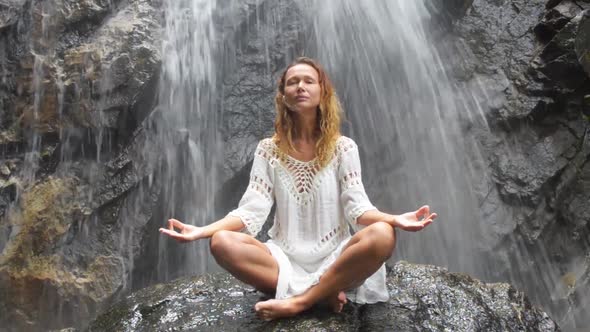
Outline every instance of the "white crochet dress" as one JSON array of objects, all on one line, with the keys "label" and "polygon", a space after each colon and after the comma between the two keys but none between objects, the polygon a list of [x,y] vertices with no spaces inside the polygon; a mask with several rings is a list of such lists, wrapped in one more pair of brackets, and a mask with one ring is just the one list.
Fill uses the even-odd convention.
[{"label": "white crochet dress", "polygon": [[[302,293],[317,283],[322,275],[336,259],[351,237],[350,225],[357,231],[356,219],[366,211],[375,209],[367,197],[361,179],[361,168],[357,145],[352,139],[342,136],[338,140],[334,156],[327,166],[320,170],[316,160],[303,162],[281,153],[271,138],[263,139],[257,146],[251,171],[249,185],[240,202],[238,208],[228,214],[240,217],[246,227],[246,231],[253,236],[259,232],[275,201],[277,206],[273,225],[269,231],[270,240],[265,243],[278,263],[279,273],[276,295],[277,299],[289,298]],[[370,277],[357,289],[347,292],[347,298],[356,303],[373,303],[388,300],[388,294],[385,284],[385,265]]]}]

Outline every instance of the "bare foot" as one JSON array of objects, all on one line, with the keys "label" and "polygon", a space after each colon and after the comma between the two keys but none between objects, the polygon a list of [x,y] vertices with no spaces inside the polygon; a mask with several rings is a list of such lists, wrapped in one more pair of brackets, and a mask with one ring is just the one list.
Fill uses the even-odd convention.
[{"label": "bare foot", "polygon": [[335,296],[330,297],[327,299],[327,303],[332,310],[337,313],[340,313],[347,302],[346,294],[342,291],[341,291]]},{"label": "bare foot", "polygon": [[258,317],[265,320],[271,320],[279,318],[288,317],[294,316],[303,311],[309,308],[299,300],[297,296],[293,298],[279,300],[273,299],[261,302],[258,302],[255,306],[255,310]]}]

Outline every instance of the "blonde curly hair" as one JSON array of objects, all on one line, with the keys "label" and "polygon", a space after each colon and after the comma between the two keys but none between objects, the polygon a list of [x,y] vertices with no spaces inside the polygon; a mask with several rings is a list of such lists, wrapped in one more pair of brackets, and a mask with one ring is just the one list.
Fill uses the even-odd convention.
[{"label": "blonde curly hair", "polygon": [[315,147],[315,152],[320,168],[324,167],[331,161],[336,145],[337,140],[340,135],[340,129],[342,110],[340,102],[335,92],[332,84],[326,73],[323,69],[315,60],[305,57],[298,58],[285,69],[280,78],[278,84],[278,89],[275,98],[275,108],[276,112],[274,141],[283,154],[292,151],[297,151],[293,144],[294,130],[295,132],[293,113],[289,111],[283,101],[285,89],[285,82],[287,71],[292,67],[299,64],[305,64],[312,67],[318,72],[319,82],[321,90],[320,99],[320,103],[317,110],[318,114],[316,131],[319,138]]}]

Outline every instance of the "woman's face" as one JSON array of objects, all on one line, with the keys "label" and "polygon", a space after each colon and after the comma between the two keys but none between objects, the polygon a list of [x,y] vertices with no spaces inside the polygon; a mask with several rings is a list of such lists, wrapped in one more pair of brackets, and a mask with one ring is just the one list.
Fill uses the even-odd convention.
[{"label": "woman's face", "polygon": [[319,82],[319,74],[312,66],[305,64],[298,64],[289,68],[285,76],[285,88],[284,86],[285,104],[290,110],[299,112],[308,111],[315,111],[320,103],[321,93],[321,88]]}]

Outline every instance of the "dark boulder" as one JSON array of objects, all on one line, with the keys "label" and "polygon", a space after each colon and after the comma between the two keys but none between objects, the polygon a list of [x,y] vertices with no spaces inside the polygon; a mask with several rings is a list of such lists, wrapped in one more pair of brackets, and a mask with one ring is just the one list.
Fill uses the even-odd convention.
[{"label": "dark boulder", "polygon": [[546,313],[530,304],[526,296],[507,284],[485,284],[466,275],[452,273],[437,267],[399,262],[389,271],[388,286],[391,298],[389,302],[367,305],[347,304],[342,314],[335,314],[322,307],[316,307],[294,318],[265,322],[255,317],[253,305],[264,298],[262,294],[243,284],[227,274],[207,275],[181,279],[165,284],[155,285],[132,294],[98,317],[89,327],[87,331],[145,331],[168,330],[199,331],[358,331],[409,331],[432,330],[467,331],[505,331],[510,330],[559,331],[557,325]]}]

